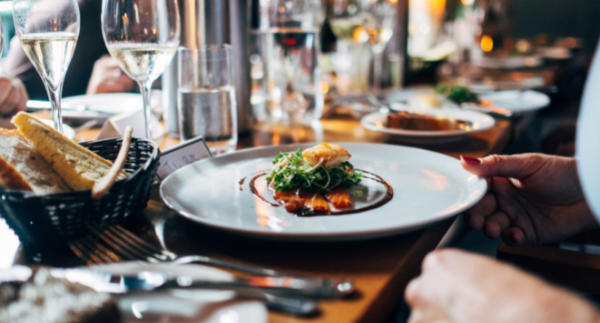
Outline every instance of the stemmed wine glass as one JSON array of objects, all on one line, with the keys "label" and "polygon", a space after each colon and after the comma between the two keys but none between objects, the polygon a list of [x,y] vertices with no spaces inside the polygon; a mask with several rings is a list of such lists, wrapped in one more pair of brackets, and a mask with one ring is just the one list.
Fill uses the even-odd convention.
[{"label": "stemmed wine glass", "polygon": [[13,10],[15,29],[26,54],[42,78],[52,105],[52,112],[55,129],[62,133],[63,131],[61,109],[61,99],[64,79],[74,52],[79,34],[80,24],[80,17],[79,8],[76,0],[13,0]]},{"label": "stemmed wine glass", "polygon": [[143,96],[145,125],[147,139],[152,139],[150,98],[152,85],[155,80],[161,75],[172,60],[180,43],[180,21],[177,0],[103,0],[102,21],[102,29],[105,42],[110,53],[118,62],[120,67],[133,79],[138,82]]}]

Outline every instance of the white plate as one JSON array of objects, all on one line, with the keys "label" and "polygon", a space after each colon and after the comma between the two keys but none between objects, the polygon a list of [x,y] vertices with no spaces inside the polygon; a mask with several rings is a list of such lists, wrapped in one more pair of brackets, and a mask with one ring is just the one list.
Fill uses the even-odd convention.
[{"label": "white plate", "polygon": [[[86,105],[90,110],[112,114],[117,114],[132,113],[137,111],[143,109],[143,103],[141,94],[121,93],[111,93],[109,94],[100,94],[75,96],[63,98],[63,105],[68,106]],[[152,100],[152,106],[160,105],[160,101],[161,91],[153,91]]]},{"label": "white plate", "polygon": [[[524,91],[513,90],[509,91],[501,91],[478,94],[479,99],[492,101],[492,106],[509,110],[515,114],[520,114],[535,111],[549,106],[551,102],[549,96],[543,93],[535,91]],[[391,102],[392,107],[400,105],[393,103],[399,103],[408,105],[410,99],[420,93],[433,93],[433,89],[429,88],[414,88],[395,92],[388,94],[386,98],[388,102]],[[429,108],[432,110],[437,110],[441,108]],[[471,91],[476,91],[472,86]],[[411,107],[411,109],[416,109],[416,107]]]},{"label": "white plate", "polygon": [[[268,319],[267,310],[262,302],[253,300],[236,300],[234,292],[228,291],[191,290],[172,290],[168,291],[126,295],[119,297],[118,301],[125,323],[164,322],[181,323],[212,323],[233,322],[266,323]],[[233,279],[232,275],[221,270],[214,268],[198,265],[182,265],[176,266],[165,264],[152,264],[135,262],[96,266],[95,270],[121,275],[134,274],[145,271],[152,271],[165,273],[171,276],[184,276],[195,278],[222,280],[229,281]]]},{"label": "white plate", "polygon": [[430,131],[421,131],[390,128],[385,126],[387,114],[379,113],[373,113],[366,116],[362,119],[362,125],[369,130],[384,133],[395,136],[399,139],[406,142],[421,143],[442,143],[460,140],[469,135],[475,133],[488,130],[494,127],[495,123],[495,119],[486,114],[474,111],[449,109],[443,109],[413,110],[409,108],[402,109],[397,105],[392,105],[392,107],[399,110],[412,112],[430,116],[458,119],[472,122],[473,126],[470,130]]},{"label": "white plate", "polygon": [[[355,240],[397,234],[412,231],[451,217],[474,205],[484,195],[487,185],[485,181],[465,171],[457,160],[444,155],[424,150],[399,146],[357,143],[341,143],[353,156],[351,161],[357,168],[375,173],[389,182],[395,191],[391,201],[376,209],[351,215],[302,217],[288,213],[281,207],[272,207],[254,196],[249,188],[250,178],[258,172],[272,168],[272,159],[281,152],[310,147],[314,144],[270,147],[251,149],[197,162],[176,171],[162,183],[160,189],[161,195],[166,204],[191,220],[210,226],[237,233],[272,239],[307,241],[342,240]],[[382,185],[366,179],[363,184],[369,187],[369,194],[377,195],[385,191]],[[239,182],[246,177],[241,191]],[[258,189],[265,190],[264,183]]]},{"label": "white plate", "polygon": [[550,98],[546,94],[534,91],[502,91],[486,94],[480,94],[479,97],[482,100],[489,100],[493,102],[493,107],[502,108],[512,111],[514,113],[523,113],[532,112],[547,107],[551,102]]}]

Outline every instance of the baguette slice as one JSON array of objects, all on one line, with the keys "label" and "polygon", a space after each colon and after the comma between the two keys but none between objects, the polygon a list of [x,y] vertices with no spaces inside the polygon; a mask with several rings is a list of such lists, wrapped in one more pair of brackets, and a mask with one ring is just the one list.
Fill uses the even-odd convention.
[{"label": "baguette slice", "polygon": [[4,159],[0,156],[0,187],[13,190],[17,190],[28,191],[32,192],[33,188],[29,185],[17,170]]},{"label": "baguette slice", "polygon": [[[110,161],[104,159],[92,152],[77,144],[31,115],[21,112],[14,117],[12,121],[25,136],[32,142],[43,157],[71,188],[75,190],[84,190],[91,189],[97,181],[101,179],[109,170],[112,165]],[[126,172],[122,171],[117,180],[122,180],[129,176]]]},{"label": "baguette slice", "polygon": [[0,185],[8,189],[31,191],[40,194],[70,191],[70,187],[64,182],[40,154],[31,142],[26,138],[18,130],[8,131],[0,128]]}]

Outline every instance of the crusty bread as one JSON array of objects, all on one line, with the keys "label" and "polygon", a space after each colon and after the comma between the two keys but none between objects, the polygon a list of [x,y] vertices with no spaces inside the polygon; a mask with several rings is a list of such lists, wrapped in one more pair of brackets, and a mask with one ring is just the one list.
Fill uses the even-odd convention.
[{"label": "crusty bread", "polygon": [[58,176],[29,140],[16,130],[8,131],[0,128],[0,184],[4,187],[8,189],[31,191],[40,194],[66,191],[70,190],[69,186]]},{"label": "crusty bread", "polygon": [[0,187],[12,190],[33,191],[32,187],[28,184],[19,172],[11,165],[7,161],[0,157]]},{"label": "crusty bread", "polygon": [[[74,142],[34,117],[25,113],[21,112],[11,120],[25,136],[32,142],[43,157],[71,188],[75,190],[82,190],[91,189],[97,181],[101,179],[109,170],[113,164]],[[124,170],[119,176],[118,180],[125,179],[128,175]]]}]

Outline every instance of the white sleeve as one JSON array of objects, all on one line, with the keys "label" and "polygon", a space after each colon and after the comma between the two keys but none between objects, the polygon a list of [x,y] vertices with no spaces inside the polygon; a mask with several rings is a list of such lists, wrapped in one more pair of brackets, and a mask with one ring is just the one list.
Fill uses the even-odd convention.
[{"label": "white sleeve", "polygon": [[600,222],[600,43],[595,58],[590,71],[585,89],[578,123],[577,136],[576,153],[579,175],[584,191],[586,198],[597,218]]}]

